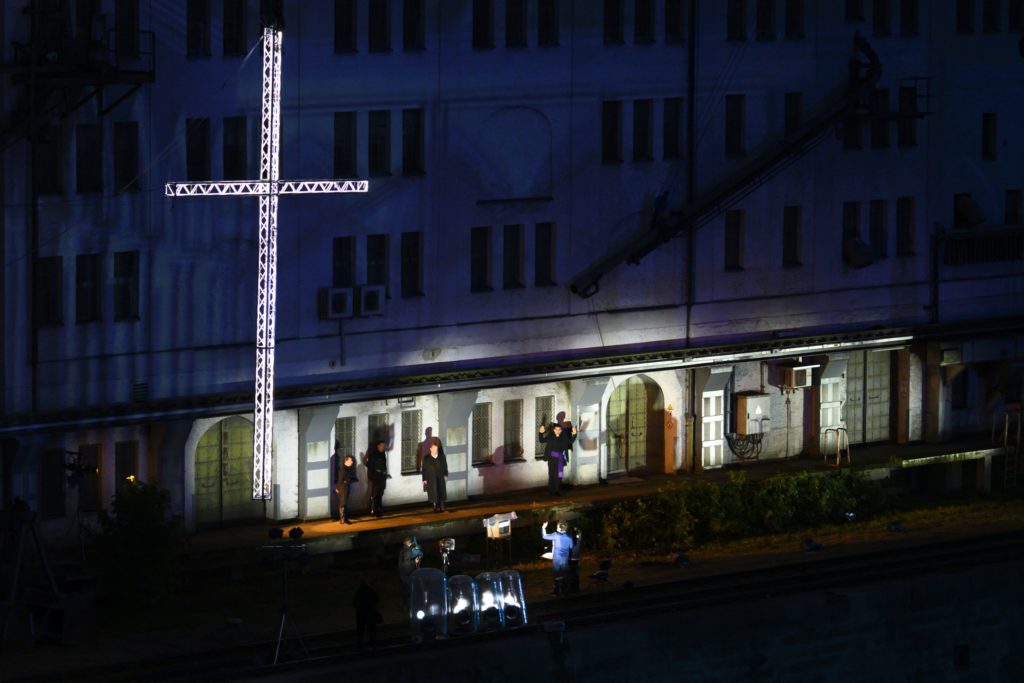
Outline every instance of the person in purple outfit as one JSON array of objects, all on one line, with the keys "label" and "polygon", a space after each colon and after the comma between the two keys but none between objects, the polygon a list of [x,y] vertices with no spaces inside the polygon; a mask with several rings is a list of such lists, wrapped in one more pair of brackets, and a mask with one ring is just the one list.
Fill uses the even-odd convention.
[{"label": "person in purple outfit", "polygon": [[549,430],[542,424],[539,428],[539,441],[545,444],[544,458],[548,464],[548,496],[561,496],[560,484],[565,468],[568,463],[569,452],[576,438],[577,428],[570,423],[571,432],[566,432],[560,422],[555,422]]}]

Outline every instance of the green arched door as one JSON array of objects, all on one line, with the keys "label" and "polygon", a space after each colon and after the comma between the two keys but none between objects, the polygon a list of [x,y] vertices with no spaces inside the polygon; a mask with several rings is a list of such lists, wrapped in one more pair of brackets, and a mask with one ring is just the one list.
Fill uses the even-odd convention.
[{"label": "green arched door", "polygon": [[653,380],[642,376],[634,376],[618,386],[611,395],[608,406],[607,439],[609,474],[641,472],[649,467],[649,458],[659,459],[663,454],[664,442],[663,419],[663,401],[661,389]]},{"label": "green arched door", "polygon": [[264,516],[263,501],[252,501],[252,471],[253,425],[247,420],[236,416],[221,421],[209,429],[202,437],[197,447],[195,463],[195,512],[197,525],[214,525],[231,522],[261,520]]}]

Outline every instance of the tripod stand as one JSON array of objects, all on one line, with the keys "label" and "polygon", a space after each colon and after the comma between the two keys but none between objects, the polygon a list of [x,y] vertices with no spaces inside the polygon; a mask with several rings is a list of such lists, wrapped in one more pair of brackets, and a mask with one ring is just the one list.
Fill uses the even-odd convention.
[{"label": "tripod stand", "polygon": [[286,628],[291,630],[290,637],[297,641],[303,657],[308,656],[308,652],[305,647],[300,634],[294,628],[292,624],[288,619],[289,599],[288,586],[289,560],[293,556],[304,556],[306,549],[306,544],[283,544],[281,545],[267,545],[262,547],[266,551],[272,551],[281,559],[282,573],[282,597],[280,609],[280,617],[273,661],[275,665],[279,662],[282,644],[286,638],[285,633]]}]

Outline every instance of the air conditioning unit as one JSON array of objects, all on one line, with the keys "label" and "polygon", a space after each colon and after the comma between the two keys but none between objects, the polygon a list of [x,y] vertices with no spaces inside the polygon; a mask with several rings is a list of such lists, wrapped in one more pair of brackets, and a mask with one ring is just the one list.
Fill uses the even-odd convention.
[{"label": "air conditioning unit", "polygon": [[331,288],[319,288],[318,293],[318,315],[321,320],[340,319],[353,317],[354,292],[352,288],[342,287],[333,287]]},{"label": "air conditioning unit", "polygon": [[360,302],[359,311],[359,315],[363,316],[384,315],[386,295],[385,286],[381,285],[364,285],[359,288],[359,296]]},{"label": "air conditioning unit", "polygon": [[779,378],[778,385],[785,389],[792,389],[809,387],[812,383],[812,371],[815,366],[783,366],[779,368]]}]

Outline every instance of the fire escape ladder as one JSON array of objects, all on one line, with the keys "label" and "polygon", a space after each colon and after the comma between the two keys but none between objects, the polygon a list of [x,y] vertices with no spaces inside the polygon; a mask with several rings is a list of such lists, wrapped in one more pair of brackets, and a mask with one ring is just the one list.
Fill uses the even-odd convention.
[{"label": "fire escape ladder", "polygon": [[846,117],[868,110],[870,95],[881,76],[882,67],[877,55],[865,39],[858,34],[853,41],[858,57],[851,59],[848,77],[844,83],[832,91],[793,134],[772,137],[752,152],[747,160],[716,182],[711,183],[709,189],[679,211],[664,211],[666,193],[658,197],[648,226],[634,234],[606,256],[596,261],[570,281],[570,290],[585,299],[598,291],[600,278],[624,262],[635,264],[656,248],[686,229],[696,229],[720,216],[723,212],[799,160],[826,140]]}]

